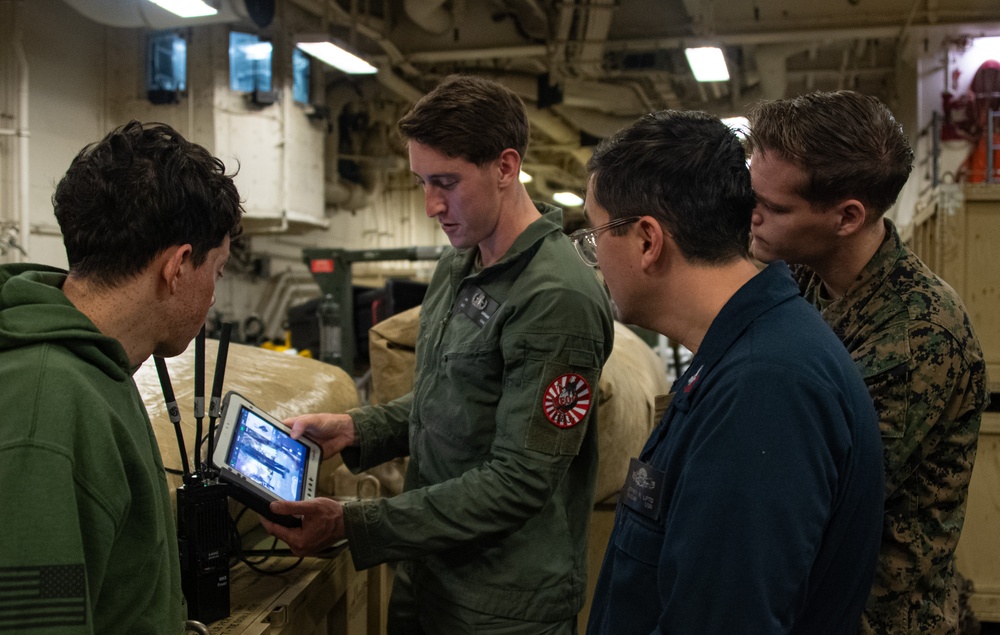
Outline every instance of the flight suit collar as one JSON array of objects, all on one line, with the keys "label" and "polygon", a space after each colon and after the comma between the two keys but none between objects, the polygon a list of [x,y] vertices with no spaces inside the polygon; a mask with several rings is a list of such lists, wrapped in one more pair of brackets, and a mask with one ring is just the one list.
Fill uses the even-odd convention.
[{"label": "flight suit collar", "polygon": [[[532,201],[542,216],[534,221],[517,237],[512,245],[497,262],[476,273],[473,277],[486,276],[501,273],[521,260],[521,256],[529,252],[533,253],[544,238],[553,233],[562,231],[562,224],[563,212],[561,208],[541,202]],[[454,262],[452,272],[453,278],[460,279],[470,275],[474,269],[474,265],[479,253],[478,246],[460,252]]]}]

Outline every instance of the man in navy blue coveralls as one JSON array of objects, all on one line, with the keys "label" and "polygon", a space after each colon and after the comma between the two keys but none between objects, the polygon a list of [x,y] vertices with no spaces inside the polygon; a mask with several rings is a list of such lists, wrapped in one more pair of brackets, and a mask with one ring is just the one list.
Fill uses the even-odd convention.
[{"label": "man in navy blue coveralls", "polygon": [[574,242],[585,261],[599,266],[623,321],[657,331],[684,345],[695,354],[688,369],[672,387],[672,401],[638,457],[632,460],[621,492],[613,530],[592,603],[587,633],[749,634],[753,633],[854,634],[870,588],[881,531],[882,497],[881,441],[870,397],[846,350],[817,312],[801,298],[784,262],[774,262],[760,273],[747,254],[754,197],[741,143],[723,122],[703,113],[665,111],[649,114],[604,143],[591,159],[586,211],[593,228],[574,233]]}]

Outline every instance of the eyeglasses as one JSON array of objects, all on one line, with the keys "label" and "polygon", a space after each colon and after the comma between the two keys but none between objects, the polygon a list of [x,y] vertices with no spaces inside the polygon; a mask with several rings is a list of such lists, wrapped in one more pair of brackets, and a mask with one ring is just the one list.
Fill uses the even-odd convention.
[{"label": "eyeglasses", "polygon": [[591,228],[578,230],[572,233],[569,237],[582,260],[588,265],[595,268],[598,264],[596,249],[596,236],[599,232],[633,223],[641,219],[641,216],[633,216],[631,217],[625,217],[613,220],[605,224]]}]

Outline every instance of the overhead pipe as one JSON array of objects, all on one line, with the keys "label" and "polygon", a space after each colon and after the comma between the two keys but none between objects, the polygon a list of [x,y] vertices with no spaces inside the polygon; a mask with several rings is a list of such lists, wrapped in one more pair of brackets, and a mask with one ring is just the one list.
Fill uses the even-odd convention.
[{"label": "overhead pipe", "polygon": [[422,74],[403,54],[395,45],[374,26],[354,19],[352,15],[332,0],[289,0],[303,10],[321,18],[324,30],[328,29],[330,22],[342,26],[349,26],[354,33],[364,36],[382,49],[384,56],[368,56],[372,61],[376,61],[379,67],[376,79],[382,86],[401,98],[412,103],[422,97],[423,93],[396,75],[392,69],[396,68],[409,77],[417,77]]},{"label": "overhead pipe", "polygon": [[[597,82],[566,80],[564,87],[564,104],[551,109],[539,109],[533,105],[537,95],[537,80],[527,75],[512,74],[485,74],[513,91],[528,103],[528,117],[533,129],[537,129],[558,144],[565,144],[577,147],[571,155],[580,166],[585,166],[592,153],[591,149],[579,147],[579,132],[566,123],[567,119],[575,126],[595,136],[604,137],[633,122],[639,116],[649,111],[642,99],[629,99],[636,94],[631,91],[622,92],[619,96],[620,113],[615,114],[604,113],[594,109],[586,99],[587,87],[602,88]],[[579,93],[580,100],[574,98]]]},{"label": "overhead pipe", "polygon": [[[344,84],[338,84],[328,88],[326,96],[326,104],[335,135],[329,135],[324,145],[325,180],[324,189],[324,206],[328,209],[332,207],[340,207],[346,203],[363,206],[364,193],[360,186],[353,188],[349,185],[342,183],[338,168],[339,160],[339,142],[342,132],[340,128],[340,116],[346,106],[360,97],[352,87]],[[357,209],[356,206],[348,209]]]},{"label": "overhead pipe", "polygon": [[430,51],[422,51],[411,53],[406,57],[409,62],[420,63],[433,63],[459,61],[468,61],[500,58],[505,59],[532,57],[542,57],[549,51],[545,45],[527,45],[525,46],[493,47],[480,49],[464,49],[458,54],[452,50]]},{"label": "overhead pipe", "polygon": [[[544,54],[545,58],[544,66],[549,74],[551,83],[558,83],[563,77],[565,72],[567,45],[570,39],[573,24],[574,10],[572,3],[568,2],[559,4],[559,11],[554,17],[550,30],[551,36],[546,42]],[[456,61],[469,58],[452,58]]]},{"label": "overhead pipe", "polygon": [[389,122],[373,121],[366,133],[365,145],[362,149],[363,156],[353,157],[359,164],[362,180],[362,184],[344,180],[339,174],[339,141],[343,133],[337,120],[346,106],[362,99],[353,89],[344,85],[337,85],[328,92],[327,101],[336,136],[326,141],[324,159],[326,167],[324,197],[326,210],[336,209],[352,211],[368,207],[377,196],[381,195],[385,188],[387,170],[394,168],[395,159],[388,142]]},{"label": "overhead pipe", "polygon": [[[384,192],[387,180],[386,172],[396,166],[394,164],[403,162],[401,158],[397,160],[391,154],[387,144],[379,149],[373,150],[360,157],[353,157],[359,164],[361,183],[355,183],[344,180],[337,175],[336,180],[327,181],[325,191],[327,206],[352,211],[369,207],[377,197]],[[369,137],[382,136],[371,127],[366,133]],[[336,165],[332,168],[336,172]]]},{"label": "overhead pipe", "polygon": [[[591,80],[582,80],[566,78],[563,82],[563,106],[582,108],[597,111],[601,108],[606,108],[609,101],[614,103],[614,115],[626,115],[634,113],[643,114],[648,111],[646,100],[636,92],[636,86],[633,81],[623,90],[621,85]],[[510,73],[481,71],[480,75],[497,81],[513,91],[526,101],[535,102],[537,98],[538,85],[536,76],[524,73]]]},{"label": "overhead pipe", "polygon": [[559,112],[577,126],[588,134],[599,138],[603,138],[611,136],[620,130],[634,123],[645,112],[637,112],[632,114],[620,116],[610,115],[587,109],[570,107],[559,107]]},{"label": "overhead pipe", "polygon": [[384,87],[399,97],[410,103],[414,103],[422,97],[424,93],[397,76],[390,68],[380,68],[376,76],[376,80]]},{"label": "overhead pipe", "polygon": [[760,44],[805,43],[812,44],[819,41],[855,40],[859,38],[895,38],[899,36],[899,26],[886,26],[884,27],[866,27],[851,29],[813,29],[744,33],[714,33],[710,35],[655,38],[645,38],[609,40],[606,45],[612,50],[626,50],[630,51],[674,49],[703,46],[722,46]]},{"label": "overhead pipe", "polygon": [[271,279],[257,305],[257,312],[265,326],[265,332],[269,339],[274,339],[280,337],[282,324],[288,308],[295,298],[305,296],[314,297],[317,293],[317,284],[310,273],[300,271],[286,270]]},{"label": "overhead pipe", "polygon": [[503,0],[504,5],[510,13],[517,24],[518,31],[524,34],[526,39],[533,41],[542,41],[546,39],[549,33],[549,16],[546,9],[541,6],[537,0]]},{"label": "overhead pipe", "polygon": [[353,21],[350,12],[341,7],[335,0],[289,0],[294,4],[306,11],[338,25],[350,27],[356,33],[370,40],[383,50],[391,66],[398,69],[408,76],[418,76],[422,73],[412,65],[396,45],[392,42],[376,27],[361,21]]},{"label": "overhead pipe", "polygon": [[575,55],[575,59],[571,62],[571,66],[585,77],[595,78],[603,75],[603,68],[604,46],[609,34],[615,5],[609,4],[603,0],[585,0],[577,9],[580,13],[578,23],[583,25]]},{"label": "overhead pipe", "polygon": [[783,99],[786,95],[788,82],[787,59],[792,56],[809,49],[812,45],[804,43],[802,44],[781,44],[770,46],[758,46],[754,52],[762,95],[764,99],[769,100]]},{"label": "overhead pipe", "polygon": [[406,14],[417,26],[434,35],[443,35],[456,27],[453,15],[443,6],[448,0],[404,0],[403,7]]},{"label": "overhead pipe", "polygon": [[[751,33],[717,33],[710,36],[694,36],[655,38],[609,39],[604,43],[606,51],[618,51],[665,50],[699,46],[718,46],[760,44],[799,43],[814,44],[818,41],[832,41],[855,40],[859,38],[877,39],[882,38],[895,38],[899,36],[899,26],[848,29],[822,29],[778,31]],[[437,63],[499,58],[520,58],[546,55],[547,47],[539,45],[520,46],[417,52],[407,56],[407,61]]]}]

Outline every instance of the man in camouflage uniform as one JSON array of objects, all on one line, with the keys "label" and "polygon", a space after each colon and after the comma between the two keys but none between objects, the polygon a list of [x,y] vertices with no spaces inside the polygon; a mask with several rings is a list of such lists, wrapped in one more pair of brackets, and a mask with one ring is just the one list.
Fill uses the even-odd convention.
[{"label": "man in camouflage uniform", "polygon": [[958,633],[959,622],[954,553],[962,527],[982,413],[989,401],[984,358],[961,299],[903,244],[893,224],[882,216],[895,201],[911,170],[913,154],[899,124],[879,100],[848,91],[815,94],[758,105],[750,115],[751,175],[758,202],[753,217],[753,255],[764,263],[780,259],[795,265],[795,277],[805,298],[815,305],[849,350],[866,382],[879,415],[884,448],[886,493],[883,535],[875,581],[862,621],[863,633]]}]

